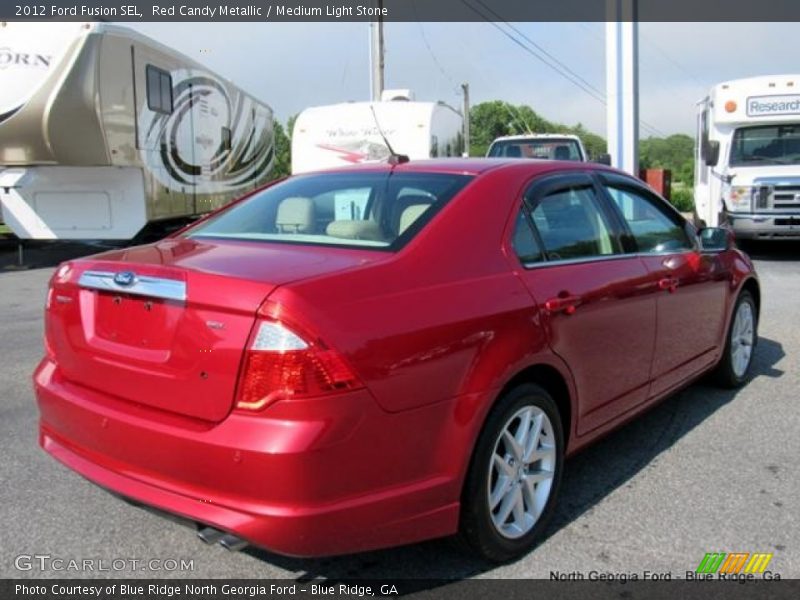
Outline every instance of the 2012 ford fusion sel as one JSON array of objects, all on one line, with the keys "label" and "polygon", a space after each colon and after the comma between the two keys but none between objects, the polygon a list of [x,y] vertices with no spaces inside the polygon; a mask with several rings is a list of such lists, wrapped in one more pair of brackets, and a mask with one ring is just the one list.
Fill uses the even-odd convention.
[{"label": "2012 ford fusion sel", "polygon": [[516,558],[530,549],[544,529],[556,503],[566,457],[709,371],[726,387],[747,381],[756,342],[761,292],[752,264],[722,229],[697,230],[642,182],[610,168],[583,163],[485,159],[378,164],[290,178],[260,190],[163,241],[64,263],[53,275],[46,302],[45,355],[34,376],[40,412],[40,444],[49,454],[90,480],[125,497],[200,522],[203,537],[234,548],[249,543],[288,555],[315,556],[354,552],[458,534],[480,555],[495,562]]}]

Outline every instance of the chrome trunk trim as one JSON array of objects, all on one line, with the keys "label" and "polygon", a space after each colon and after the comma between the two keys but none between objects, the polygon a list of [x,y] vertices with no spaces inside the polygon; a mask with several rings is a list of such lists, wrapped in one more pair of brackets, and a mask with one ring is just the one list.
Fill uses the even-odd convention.
[{"label": "chrome trunk trim", "polygon": [[[121,271],[117,273],[100,271],[85,271],[80,277],[78,283],[82,288],[136,295],[169,300],[185,303],[187,295],[185,281],[149,276],[141,276],[129,271]],[[121,276],[127,276],[122,279],[131,281],[129,283],[117,283]]]}]

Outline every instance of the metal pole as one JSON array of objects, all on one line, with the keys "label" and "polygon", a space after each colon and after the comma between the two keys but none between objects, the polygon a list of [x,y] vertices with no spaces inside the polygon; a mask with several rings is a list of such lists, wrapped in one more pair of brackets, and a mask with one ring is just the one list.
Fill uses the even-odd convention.
[{"label": "metal pole", "polygon": [[470,147],[470,108],[469,83],[466,82],[461,85],[463,93],[463,128],[464,148],[463,153],[464,157],[469,157]]},{"label": "metal pole", "polygon": [[606,50],[607,122],[608,148],[612,165],[638,177],[639,173],[639,157],[638,152],[639,122],[638,59],[638,27],[637,0],[607,0]]},{"label": "metal pole", "polygon": [[[371,42],[370,46],[371,84],[372,101],[376,102],[380,101],[384,87],[384,49],[383,20],[382,16],[378,16],[376,21],[371,22]],[[383,6],[383,0],[377,0],[376,4],[380,10]]]}]

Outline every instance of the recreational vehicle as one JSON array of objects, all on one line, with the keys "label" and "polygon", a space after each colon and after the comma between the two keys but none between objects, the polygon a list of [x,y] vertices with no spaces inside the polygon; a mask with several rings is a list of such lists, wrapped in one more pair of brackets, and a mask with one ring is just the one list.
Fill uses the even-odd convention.
[{"label": "recreational vehicle", "polygon": [[696,152],[695,197],[697,219],[709,226],[726,224],[733,229],[737,237],[748,239],[800,239],[800,75],[777,75],[734,80],[719,84],[712,88],[710,95],[699,103]]},{"label": "recreational vehicle", "polygon": [[105,23],[34,23],[0,22],[0,203],[4,222],[20,239],[83,239],[130,240],[149,223],[178,223],[217,208],[268,180],[274,153],[271,109],[198,63],[134,31]]},{"label": "recreational vehicle", "polygon": [[309,108],[300,113],[294,125],[292,139],[292,170],[294,174],[387,159],[392,151],[415,160],[448,156],[462,156],[464,145],[462,114],[442,102],[416,102],[409,90],[385,90],[380,102],[353,102]]}]

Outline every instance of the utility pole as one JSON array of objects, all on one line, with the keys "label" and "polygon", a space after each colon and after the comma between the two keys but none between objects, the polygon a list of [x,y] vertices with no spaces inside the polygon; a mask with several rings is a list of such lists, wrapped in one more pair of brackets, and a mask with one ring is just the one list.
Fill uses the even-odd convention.
[{"label": "utility pole", "polygon": [[638,25],[637,0],[607,0],[606,47],[607,125],[608,148],[612,165],[638,177],[639,173],[639,159],[638,150],[639,126],[638,53]]},{"label": "utility pole", "polygon": [[461,83],[461,85],[463,96],[463,140],[464,144],[463,157],[469,157],[470,145],[470,108],[469,83]]},{"label": "utility pole", "polygon": [[[371,23],[370,64],[371,97],[373,102],[380,102],[384,87],[384,50],[383,17],[378,16],[376,20]],[[378,9],[383,9],[383,0],[377,0],[376,4]],[[379,14],[383,12],[379,10]]]}]

